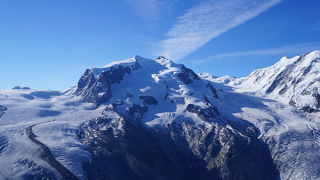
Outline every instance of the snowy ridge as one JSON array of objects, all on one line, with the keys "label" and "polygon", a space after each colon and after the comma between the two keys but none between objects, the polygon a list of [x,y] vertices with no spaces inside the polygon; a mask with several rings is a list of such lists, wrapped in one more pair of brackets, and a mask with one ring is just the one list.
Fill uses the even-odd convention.
[{"label": "snowy ridge", "polygon": [[139,61],[148,60],[139,56],[135,56],[135,57],[124,60],[112,62],[103,66],[104,67],[92,68],[91,68],[86,71],[91,71],[96,79],[102,72],[108,71],[112,68],[117,68],[119,65],[127,67],[134,67],[138,62]]},{"label": "snowy ridge", "polygon": [[320,51],[315,51],[304,55],[288,58],[284,57],[276,64],[270,67],[256,70],[247,77],[234,80],[231,84],[243,91],[251,92],[255,92],[259,95],[264,95],[268,97],[294,106],[307,112],[313,112],[320,111]]}]

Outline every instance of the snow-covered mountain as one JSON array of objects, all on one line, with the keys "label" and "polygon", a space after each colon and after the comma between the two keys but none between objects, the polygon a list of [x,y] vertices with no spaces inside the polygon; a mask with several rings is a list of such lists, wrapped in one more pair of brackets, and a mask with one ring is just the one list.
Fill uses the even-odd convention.
[{"label": "snow-covered mountain", "polygon": [[320,112],[320,51],[315,51],[313,52],[291,58],[284,57],[276,64],[270,67],[256,70],[247,77],[235,80],[234,84],[249,91],[257,92],[261,94],[264,94],[271,98],[284,102],[303,110],[307,112]]},{"label": "snow-covered mountain", "polygon": [[[175,63],[163,57],[151,60],[138,56],[127,60],[115,62],[99,68],[87,69],[76,86],[65,92],[51,91],[39,91],[28,88],[18,88],[0,91],[0,179],[136,179],[315,179],[320,178],[320,135],[319,124],[320,114],[316,111],[318,107],[313,98],[314,91],[305,99],[301,89],[312,90],[318,86],[319,81],[312,83],[315,79],[320,77],[317,73],[319,52],[314,52],[297,59],[283,59],[277,64],[269,68],[258,70],[245,78],[237,79],[226,76],[220,78],[204,73],[198,75],[183,65]],[[310,114],[300,110],[307,105],[313,109]],[[277,97],[277,92],[287,86],[286,91]],[[294,106],[288,105],[287,98],[296,102]],[[300,70],[305,67],[310,70]],[[294,82],[294,87],[288,86]]]}]

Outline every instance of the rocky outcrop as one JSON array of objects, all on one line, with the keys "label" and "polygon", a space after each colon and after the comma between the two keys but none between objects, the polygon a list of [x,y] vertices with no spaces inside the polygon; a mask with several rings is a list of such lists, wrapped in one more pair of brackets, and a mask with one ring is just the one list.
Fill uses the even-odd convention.
[{"label": "rocky outcrop", "polygon": [[193,83],[194,80],[200,80],[199,76],[190,69],[185,67],[184,65],[181,66],[181,70],[177,75],[177,76],[182,82],[186,84],[190,84]]},{"label": "rocky outcrop", "polygon": [[11,89],[16,90],[29,90],[32,89],[28,87],[16,86],[15,87]]},{"label": "rocky outcrop", "polygon": [[92,103],[97,107],[104,103],[106,103],[112,95],[111,88],[112,84],[119,83],[120,83],[126,74],[131,74],[132,70],[137,70],[141,67],[137,61],[136,63],[130,66],[119,65],[117,66],[113,66],[104,70],[99,74],[95,76],[94,70],[90,69],[88,69],[80,79],[78,83],[78,87],[74,94],[81,97],[83,101]]},{"label": "rocky outcrop", "polygon": [[212,96],[217,99],[219,99],[219,98],[216,88],[214,88],[214,86],[212,84],[208,83],[206,87],[209,88],[210,88],[211,92],[212,92]]},{"label": "rocky outcrop", "polygon": [[194,113],[201,119],[205,121],[211,122],[213,119],[217,118],[220,114],[215,106],[211,105],[211,106],[204,108],[206,107],[201,107],[197,105],[191,104],[190,104],[186,107],[186,111],[193,113]]},{"label": "rocky outcrop", "polygon": [[4,112],[8,109],[5,107],[0,105],[0,118],[6,113]]},{"label": "rocky outcrop", "polygon": [[149,96],[139,96],[140,99],[142,99],[144,104],[151,105],[157,105],[158,103],[157,99],[153,98],[155,97]]}]

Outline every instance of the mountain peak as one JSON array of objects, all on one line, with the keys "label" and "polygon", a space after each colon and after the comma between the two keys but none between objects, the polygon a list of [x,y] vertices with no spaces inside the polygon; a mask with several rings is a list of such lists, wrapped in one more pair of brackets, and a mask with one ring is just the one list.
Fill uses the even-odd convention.
[{"label": "mountain peak", "polygon": [[248,76],[244,78],[238,79],[235,84],[238,84],[240,88],[258,92],[266,95],[270,97],[290,104],[305,111],[310,112],[320,111],[320,51],[314,51],[303,55],[290,58],[284,57],[278,62],[272,66],[265,68],[256,70]]},{"label": "mountain peak", "polygon": [[132,64],[139,62],[137,61],[147,60],[147,59],[137,55],[137,56],[127,59],[124,60],[114,61],[103,66],[103,68],[109,68],[113,66],[122,65],[126,66]]},{"label": "mountain peak", "polygon": [[[79,80],[77,89],[74,94],[81,97],[82,101],[94,103],[97,107],[104,103],[109,102],[110,98],[112,98],[114,93],[112,89],[118,88],[114,91],[118,94],[123,91],[125,97],[127,93],[132,94],[137,94],[141,93],[142,89],[154,87],[158,87],[159,89],[154,88],[155,93],[151,93],[153,97],[160,96],[158,95],[164,93],[162,98],[166,96],[169,86],[178,87],[184,85],[190,85],[196,81],[200,80],[199,76],[183,65],[175,63],[164,57],[160,57],[155,60],[148,59],[138,56],[125,60],[113,62],[101,68],[96,68],[88,69]],[[119,87],[122,87],[128,90],[124,91]],[[161,93],[157,91],[162,88]],[[150,97],[150,94],[146,95]]]},{"label": "mountain peak", "polygon": [[167,67],[167,68],[178,65],[176,64],[172,61],[163,56],[159,56],[156,60],[156,62]]}]

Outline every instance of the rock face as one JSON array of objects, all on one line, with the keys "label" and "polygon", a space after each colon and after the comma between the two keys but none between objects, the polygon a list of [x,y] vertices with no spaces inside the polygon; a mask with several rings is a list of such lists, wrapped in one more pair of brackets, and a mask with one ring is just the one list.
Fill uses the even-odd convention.
[{"label": "rock face", "polygon": [[273,162],[267,145],[259,138],[260,132],[254,125],[246,121],[239,119],[234,122],[223,116],[218,107],[223,103],[219,95],[224,96],[213,83],[202,79],[190,69],[161,57],[155,61],[147,60],[138,56],[123,63],[109,65],[104,69],[95,69],[87,70],[80,80],[75,95],[80,97],[84,101],[94,103],[96,107],[101,106],[106,107],[101,116],[82,125],[82,130],[79,136],[81,140],[88,148],[92,155],[92,160],[83,166],[89,179],[142,179],[275,179],[280,175]]},{"label": "rock face", "polygon": [[0,105],[0,119],[2,117],[7,109],[6,107]]},{"label": "rock face", "polygon": [[186,84],[190,84],[193,83],[193,80],[198,80],[200,79],[197,74],[195,74],[192,70],[187,68],[183,65],[182,64],[181,70],[177,75],[177,76],[182,82]]},{"label": "rock face", "polygon": [[220,113],[218,111],[216,107],[212,106],[212,105],[206,108],[203,108],[197,105],[191,104],[190,104],[186,107],[186,111],[188,112],[195,113],[199,118],[203,120],[211,122],[210,121],[210,119],[214,119],[218,117],[219,117]]},{"label": "rock face", "polygon": [[[138,61],[134,62],[128,62],[127,64],[108,67],[97,69],[87,69],[83,76],[81,78],[78,83],[78,88],[75,93],[75,95],[80,95],[83,97],[83,101],[87,102],[94,103],[98,108],[102,103],[107,102],[112,95],[112,93],[110,89],[112,84],[120,83],[126,74],[131,74],[131,72],[140,68]],[[98,71],[101,71],[101,74],[98,75],[94,74]]]},{"label": "rock face", "polygon": [[291,58],[282,58],[279,62],[272,66],[267,68],[257,70],[250,74],[249,76],[235,81],[235,84],[239,85],[258,92],[265,93],[269,97],[279,100],[303,110],[303,111],[312,113],[313,112],[320,112],[320,51],[315,51],[308,54],[303,55]]},{"label": "rock face", "polygon": [[150,96],[141,96],[138,98],[142,99],[144,104],[153,105],[157,105],[158,103],[158,102],[154,97]]},{"label": "rock face", "polygon": [[279,175],[274,165],[267,145],[257,138],[259,134],[257,129],[247,122],[244,128],[239,130],[227,128],[228,122],[221,124],[211,123],[206,126],[193,124],[188,122],[167,124],[164,128],[149,128],[143,125],[127,120],[112,110],[108,109],[102,117],[91,121],[83,126],[83,131],[80,136],[84,144],[86,144],[93,156],[92,161],[84,166],[90,180],[98,177],[101,179],[276,179]]}]

